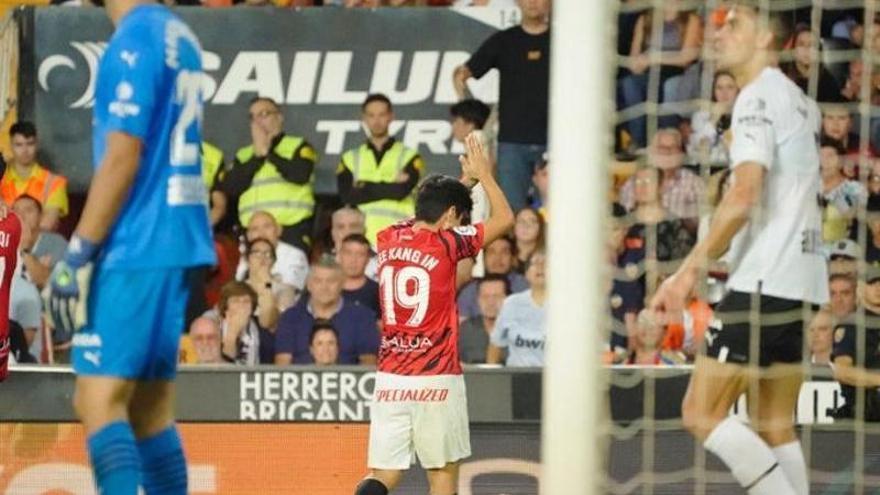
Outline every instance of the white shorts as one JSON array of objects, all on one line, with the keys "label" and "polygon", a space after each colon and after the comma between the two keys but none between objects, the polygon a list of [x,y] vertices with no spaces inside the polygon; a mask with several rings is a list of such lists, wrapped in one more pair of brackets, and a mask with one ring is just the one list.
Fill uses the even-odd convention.
[{"label": "white shorts", "polygon": [[368,467],[372,469],[395,470],[405,470],[415,463],[416,455],[424,469],[436,469],[470,456],[471,452],[465,385],[463,375],[407,376],[377,372],[374,397],[371,407],[371,420],[368,456]]}]

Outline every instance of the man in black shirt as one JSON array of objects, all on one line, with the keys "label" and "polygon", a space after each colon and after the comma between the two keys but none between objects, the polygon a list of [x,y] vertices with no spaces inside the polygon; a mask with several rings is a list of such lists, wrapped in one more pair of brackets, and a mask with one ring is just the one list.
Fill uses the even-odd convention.
[{"label": "man in black shirt", "polygon": [[479,78],[495,67],[500,73],[498,156],[498,170],[499,182],[514,212],[527,205],[527,196],[535,163],[540,160],[546,149],[547,139],[550,36],[548,20],[551,0],[517,0],[523,16],[520,25],[495,33],[485,41],[465,64],[457,68],[454,74],[454,85],[460,98],[465,98],[467,91],[467,80],[472,77]]},{"label": "man in black shirt", "polygon": [[880,421],[880,268],[870,265],[866,270],[864,295],[865,317],[865,327],[863,331],[851,320],[835,328],[833,336],[834,346],[832,355],[835,379],[840,382],[844,404],[831,412],[835,418],[855,418],[856,387],[865,388],[864,419],[868,421]]}]

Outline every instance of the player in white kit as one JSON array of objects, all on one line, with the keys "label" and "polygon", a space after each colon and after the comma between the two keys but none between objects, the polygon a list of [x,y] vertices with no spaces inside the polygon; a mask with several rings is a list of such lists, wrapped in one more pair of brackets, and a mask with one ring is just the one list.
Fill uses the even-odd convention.
[{"label": "player in white kit", "polygon": [[[709,262],[727,252],[731,268],[727,294],[716,309],[716,317],[706,334],[707,351],[697,359],[682,407],[683,424],[705,447],[724,461],[737,481],[750,494],[809,494],[806,464],[793,424],[793,414],[802,380],[803,323],[812,306],[828,301],[826,264],[821,253],[821,221],[818,200],[820,189],[818,135],[821,118],[817,105],[776,67],[779,48],[790,36],[784,12],[766,12],[758,6],[738,1],[729,11],[716,40],[719,68],[732,72],[741,90],[733,108],[731,156],[732,184],[715,213],[708,235],[698,243],[677,272],[661,285],[650,304],[660,317],[679,312]],[[743,393],[748,393],[751,428],[728,415],[732,405]]]}]

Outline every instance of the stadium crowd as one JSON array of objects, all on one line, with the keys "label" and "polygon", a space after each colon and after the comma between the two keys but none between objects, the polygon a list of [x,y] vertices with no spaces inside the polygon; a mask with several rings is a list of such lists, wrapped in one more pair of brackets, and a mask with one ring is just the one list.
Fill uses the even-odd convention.
[{"label": "stadium crowd", "polygon": [[[328,215],[320,213],[313,189],[315,169],[321,159],[307,136],[286,134],[283,109],[271,98],[255,97],[249,106],[250,142],[230,157],[222,153],[238,143],[203,143],[202,156],[219,264],[193,276],[194,296],[181,346],[181,362],[192,364],[375,364],[381,345],[375,238],[377,231],[413,214],[413,195],[432,165],[389,133],[395,104],[382,94],[372,94],[362,103],[361,118],[369,136],[335,165],[340,206]],[[644,311],[645,303],[666,274],[671,273],[705,230],[728,179],[731,111],[738,89],[730,73],[712,73],[711,59],[703,56],[725,8],[688,10],[673,0],[656,9],[641,9],[624,0],[619,18],[618,112],[607,245],[610,338],[605,358],[608,364],[662,365],[689,362],[697,350],[723,287],[726,268],[723,261],[709,268],[709,281],[678,320],[662,327]],[[450,108],[450,122],[457,141],[477,129],[496,150],[499,181],[517,214],[511,234],[484,247],[474,271],[463,276],[459,292],[461,360],[465,363],[542,367],[545,338],[546,258],[544,242],[548,213],[547,107],[550,51],[547,0],[518,0],[522,24],[491,35],[455,73],[453,82],[461,100]],[[859,306],[880,309],[880,245],[880,65],[864,65],[860,48],[880,53],[880,16],[866,27],[862,9],[826,10],[814,30],[808,7],[794,13],[802,23],[789,43],[791,56],[781,62],[784,73],[818,100],[822,109],[821,158],[823,225],[821,240],[829,257],[831,303],[816,314],[808,339],[815,364],[830,360],[834,326],[853,315]],[[11,129],[12,152],[0,188],[4,200],[23,218],[24,236],[11,298],[17,361],[66,363],[72,336],[59,334],[43,324],[40,290],[67,245],[57,228],[69,210],[65,179],[37,162],[37,128],[22,121]],[[369,1],[226,0],[225,4],[292,6],[511,5],[513,0]],[[501,72],[498,109],[470,97],[467,83],[494,68]],[[485,218],[485,202],[477,185],[472,222]],[[224,1],[176,1],[165,3],[221,6]],[[864,97],[874,109],[874,116],[862,115]]]}]

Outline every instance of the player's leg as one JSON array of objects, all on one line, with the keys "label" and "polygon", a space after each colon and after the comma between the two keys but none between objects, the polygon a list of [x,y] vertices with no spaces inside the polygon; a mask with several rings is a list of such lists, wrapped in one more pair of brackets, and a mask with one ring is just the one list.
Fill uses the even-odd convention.
[{"label": "player's leg", "polygon": [[459,467],[459,462],[454,462],[438,469],[428,469],[426,472],[430,488],[430,495],[457,495]]},{"label": "player's leg", "polygon": [[187,269],[167,269],[136,272],[141,284],[151,289],[139,306],[142,314],[141,319],[150,329],[149,356],[139,375],[139,379],[130,408],[132,422],[138,441],[137,446],[142,460],[144,489],[147,495],[185,495],[187,491],[187,467],[181,440],[174,422],[174,385],[180,337],[183,330],[185,312],[188,299],[189,279]]},{"label": "player's leg", "polygon": [[684,425],[698,440],[702,441],[705,448],[720,458],[728,467],[736,480],[750,495],[787,495],[795,493],[780,467],[772,450],[754,431],[729,414],[729,410],[738,398],[748,387],[748,377],[745,366],[718,362],[712,357],[698,356],[682,406],[682,417]]},{"label": "player's leg", "polygon": [[414,444],[416,453],[422,465],[426,470],[431,495],[453,495],[457,493],[458,483],[459,461],[471,455],[466,393],[463,376],[434,376],[432,381],[425,384],[425,388],[448,391],[442,400],[417,404],[414,425]]},{"label": "player's leg", "polygon": [[356,486],[355,495],[385,495],[395,489],[401,479],[403,471],[409,468],[412,463],[414,453],[413,446],[413,418],[411,405],[406,402],[379,399],[385,390],[406,389],[410,382],[406,377],[377,372],[374,396],[379,400],[374,400],[370,410],[370,428],[367,460],[370,474]]},{"label": "player's leg", "polygon": [[386,495],[394,490],[399,483],[402,476],[402,471],[398,470],[371,469],[369,474],[365,479],[360,482],[356,488],[355,495]]},{"label": "player's leg", "polygon": [[124,495],[136,495],[141,478],[141,465],[133,431],[128,422],[127,405],[133,393],[134,385],[132,381],[106,376],[77,376],[73,403],[75,412],[85,428],[87,439],[87,447],[96,483],[101,493],[110,493]]},{"label": "player's leg", "polygon": [[138,382],[129,409],[131,421],[137,441],[137,446],[142,462],[144,491],[147,495],[158,494],[185,494],[187,489],[187,474],[185,458],[180,437],[174,422],[174,406],[175,388],[173,382],[164,380]]},{"label": "player's leg", "polygon": [[[87,436],[87,447],[99,493],[135,495],[141,480],[141,464],[133,431],[128,421],[128,405],[134,392],[134,380],[144,361],[144,351],[149,335],[138,326],[139,290],[126,273],[105,270],[98,264],[92,277],[87,304],[88,324],[74,336],[72,355],[74,369],[77,373],[74,408],[85,428]],[[126,295],[126,304],[119,304],[120,294]]]},{"label": "player's leg", "polygon": [[777,364],[769,367],[759,381],[758,399],[755,409],[749,415],[755,418],[755,427],[759,435],[772,449],[784,473],[798,495],[805,495],[809,493],[809,484],[805,458],[793,424],[793,412],[796,406],[803,377],[801,365]]}]

